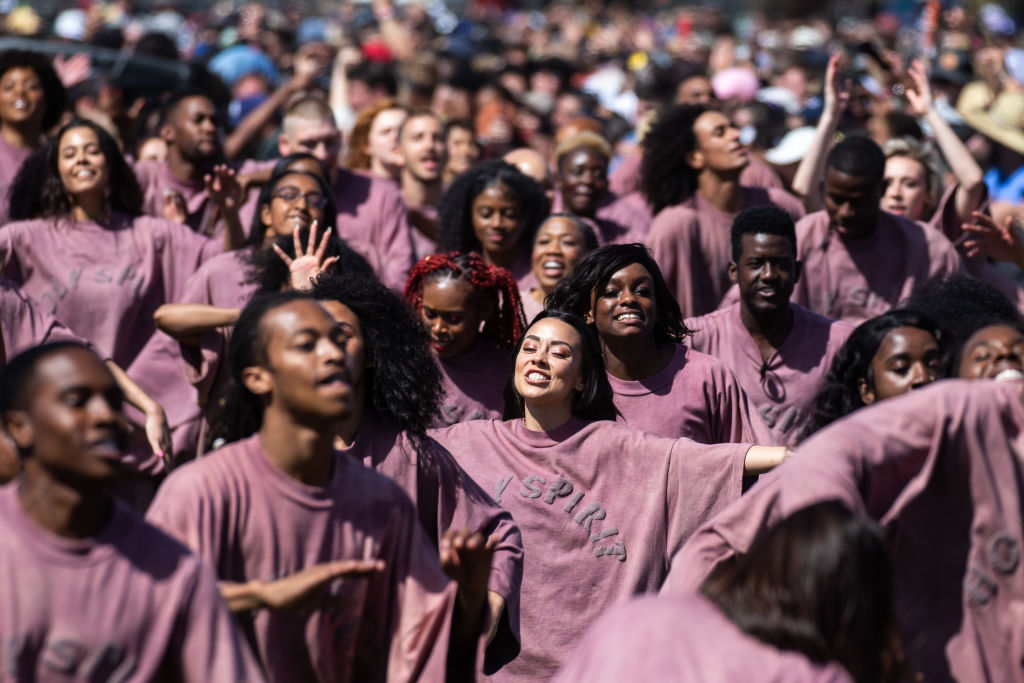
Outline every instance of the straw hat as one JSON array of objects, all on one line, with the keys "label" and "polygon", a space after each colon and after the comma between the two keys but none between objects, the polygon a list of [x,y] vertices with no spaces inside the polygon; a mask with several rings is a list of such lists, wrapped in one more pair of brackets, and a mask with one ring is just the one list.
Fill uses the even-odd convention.
[{"label": "straw hat", "polygon": [[1019,153],[1024,155],[1024,93],[1012,91],[1003,91],[993,100],[990,89],[982,82],[973,82],[964,87],[957,102],[957,108],[966,123],[975,130],[998,143]]}]

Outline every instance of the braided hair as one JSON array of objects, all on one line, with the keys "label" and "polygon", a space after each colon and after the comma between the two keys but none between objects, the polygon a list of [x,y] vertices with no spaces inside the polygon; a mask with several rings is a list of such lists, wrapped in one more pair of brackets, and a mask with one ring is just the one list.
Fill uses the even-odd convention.
[{"label": "braided hair", "polygon": [[460,279],[468,283],[479,296],[489,299],[494,303],[492,316],[485,322],[482,333],[503,348],[511,349],[525,328],[525,318],[517,284],[509,271],[501,267],[486,264],[478,253],[451,252],[427,256],[420,260],[412,269],[403,294],[419,314],[423,304],[423,289],[426,282],[445,278]]}]

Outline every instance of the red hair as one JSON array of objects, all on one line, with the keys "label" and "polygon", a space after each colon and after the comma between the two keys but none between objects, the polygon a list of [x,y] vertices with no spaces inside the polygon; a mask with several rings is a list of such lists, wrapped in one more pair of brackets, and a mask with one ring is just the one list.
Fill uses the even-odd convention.
[{"label": "red hair", "polygon": [[417,313],[421,312],[423,300],[422,293],[426,281],[445,274],[463,280],[470,284],[476,293],[495,302],[495,313],[485,322],[482,333],[504,348],[511,349],[525,329],[525,318],[517,284],[509,271],[502,267],[486,264],[478,253],[449,252],[427,256],[416,263],[411,270],[403,295],[413,306]]}]

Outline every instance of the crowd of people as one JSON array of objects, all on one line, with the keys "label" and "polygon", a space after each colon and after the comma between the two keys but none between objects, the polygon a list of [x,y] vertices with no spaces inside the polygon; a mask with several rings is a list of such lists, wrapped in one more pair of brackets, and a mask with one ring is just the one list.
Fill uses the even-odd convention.
[{"label": "crowd of people", "polygon": [[[0,54],[0,680],[251,681],[1024,681],[1024,479],[1024,54],[1012,12],[990,3],[973,12],[958,2],[883,3],[861,17],[831,17],[801,2],[755,11],[666,4],[371,1],[326,9],[225,3],[192,11],[165,1],[144,12],[126,3],[85,2],[51,16],[26,5],[6,9],[0,28],[23,39]],[[100,58],[111,51],[178,79],[128,79]]]}]

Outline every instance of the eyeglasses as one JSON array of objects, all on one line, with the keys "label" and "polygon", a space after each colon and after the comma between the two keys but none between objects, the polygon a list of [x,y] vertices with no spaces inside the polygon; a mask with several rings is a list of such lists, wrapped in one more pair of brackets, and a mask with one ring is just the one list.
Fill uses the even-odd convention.
[{"label": "eyeglasses", "polygon": [[291,186],[286,186],[277,189],[273,192],[273,196],[290,203],[297,201],[300,196],[304,196],[307,206],[316,209],[323,209],[327,204],[327,199],[321,192],[310,192],[303,194],[298,188]]}]

